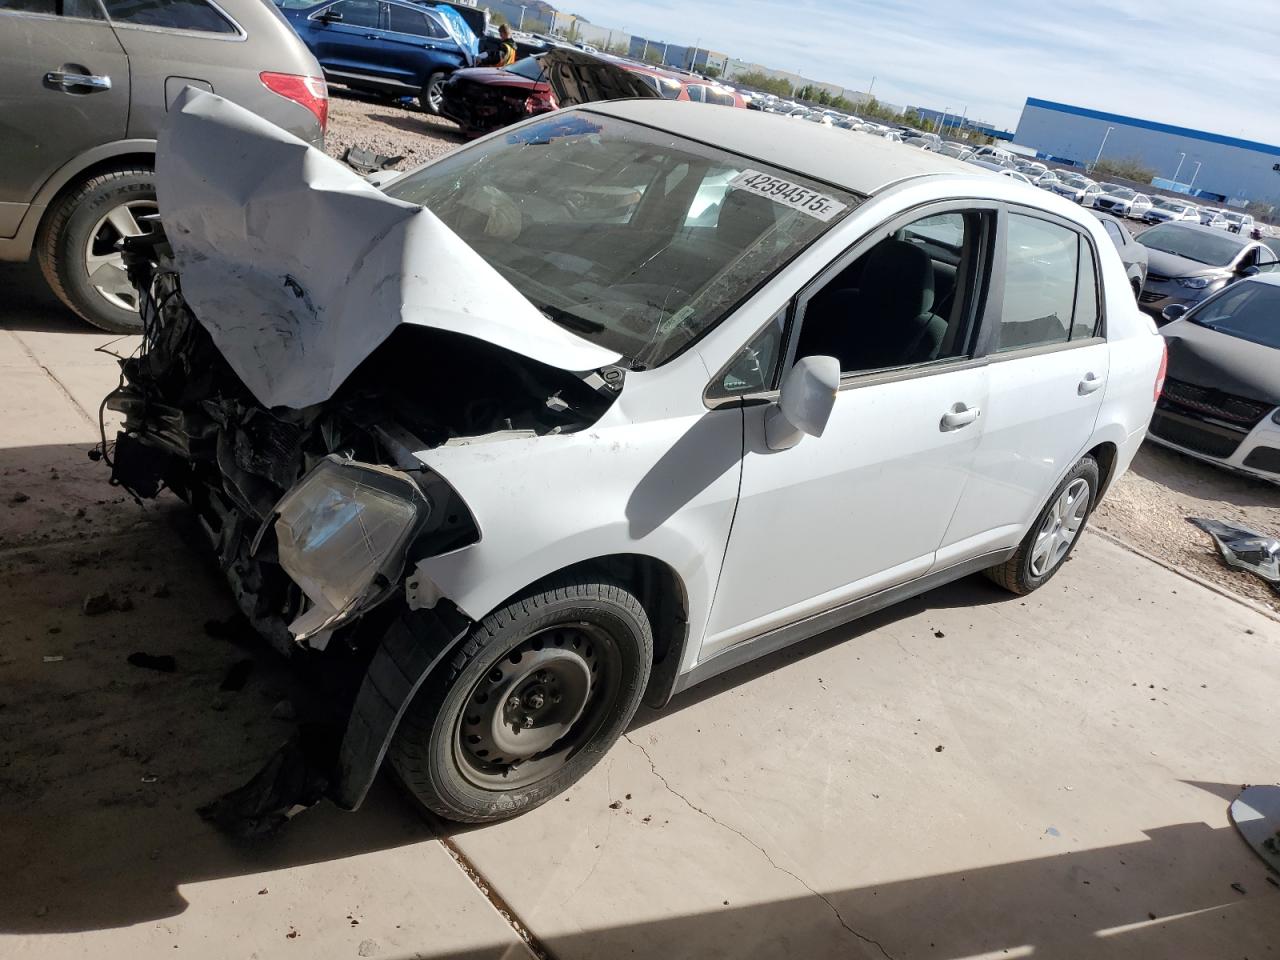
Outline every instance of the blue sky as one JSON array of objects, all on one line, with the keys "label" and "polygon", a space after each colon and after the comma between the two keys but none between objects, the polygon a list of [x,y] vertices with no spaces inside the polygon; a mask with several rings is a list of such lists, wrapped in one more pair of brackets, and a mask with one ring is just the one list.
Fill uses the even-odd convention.
[{"label": "blue sky", "polygon": [[1028,95],[1280,145],[1280,18],[1275,0],[1207,4],[1200,0],[1122,0],[1049,4],[1012,0],[887,0],[771,1],[759,0],[559,0],[556,5],[596,23],[671,43],[700,44],[740,58],[865,91],[875,76],[874,94],[890,102],[953,109],[1013,130]]}]

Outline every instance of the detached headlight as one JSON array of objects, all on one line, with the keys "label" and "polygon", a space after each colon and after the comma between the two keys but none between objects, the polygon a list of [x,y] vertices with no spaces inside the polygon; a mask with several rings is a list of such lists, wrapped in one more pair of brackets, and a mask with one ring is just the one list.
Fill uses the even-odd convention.
[{"label": "detached headlight", "polygon": [[1200,290],[1204,289],[1212,282],[1214,278],[1204,277],[1191,277],[1189,278],[1175,278],[1178,285],[1189,289]]},{"label": "detached headlight", "polygon": [[384,467],[330,457],[321,462],[278,502],[275,526],[280,564],[314,604],[288,626],[298,641],[336,625],[358,611],[373,589],[379,589],[398,577],[408,542],[430,514],[431,505],[416,484],[404,473]]}]

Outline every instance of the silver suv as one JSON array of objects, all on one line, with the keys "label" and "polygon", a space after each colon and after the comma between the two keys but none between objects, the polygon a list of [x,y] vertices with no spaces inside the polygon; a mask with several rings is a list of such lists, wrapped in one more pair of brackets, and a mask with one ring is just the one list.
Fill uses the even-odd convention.
[{"label": "silver suv", "polygon": [[115,333],[141,330],[135,295],[124,273],[118,246],[121,237],[150,232],[149,214],[155,213],[154,160],[156,131],[169,106],[188,84],[220,93],[311,143],[321,143],[327,116],[327,92],[319,64],[273,5],[259,0],[0,0],[0,260],[26,260],[34,250],[52,290],[75,312],[94,325]]}]

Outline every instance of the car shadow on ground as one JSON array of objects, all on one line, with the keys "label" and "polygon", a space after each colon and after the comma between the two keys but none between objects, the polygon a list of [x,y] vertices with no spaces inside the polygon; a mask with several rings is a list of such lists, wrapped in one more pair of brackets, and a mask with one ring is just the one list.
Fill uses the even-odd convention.
[{"label": "car shadow on ground", "polygon": [[24,263],[0,262],[0,301],[4,307],[4,313],[0,320],[0,330],[69,333],[90,333],[103,336],[105,332],[85,322],[55,297],[46,282],[34,258]]},{"label": "car shadow on ground", "polygon": [[1241,507],[1280,506],[1280,486],[1201,461],[1148,440],[1142,447],[1143,456],[1133,459],[1132,468],[1135,473],[1151,481],[1188,496],[1208,500],[1221,500]]},{"label": "car shadow on ground", "polygon": [[[7,734],[0,741],[0,792],[6,811],[0,838],[0,861],[21,878],[0,901],[0,933],[45,933],[113,928],[175,916],[186,910],[185,884],[253,874],[427,842],[456,828],[426,823],[383,775],[358,814],[343,813],[326,802],[300,816],[275,837],[255,843],[232,841],[199,818],[196,808],[246,781],[295,728],[291,720],[272,717],[281,702],[305,702],[297,672],[261,642],[209,628],[229,622],[235,607],[190,514],[171,499],[145,510],[105,486],[105,467],[85,461],[83,444],[0,449],[0,669],[0,706]],[[1097,929],[1140,925],[1112,943],[1142,945],[1146,919],[1099,897],[1074,925],[1081,885],[1096,884],[1096,893],[1143,884],[1143,908],[1159,917],[1211,910],[1245,923],[1259,906],[1218,885],[1212,868],[1235,838],[1197,823],[1153,830],[1144,842],[822,895],[850,928],[888,930],[932,902],[964,903],[966,922],[939,925],[937,955],[961,956],[994,946],[1054,944],[1036,956],[1091,957]],[[594,956],[688,956],[690,942],[728,944],[745,929],[764,955],[818,955],[803,946],[822,903],[809,898],[590,932]],[[968,578],[718,677],[678,697],[665,711],[642,711],[637,727],[843,642],[877,643],[876,628],[927,609],[1017,601],[979,578]],[[131,665],[126,658],[137,652],[174,656],[177,669],[165,674]],[[248,681],[238,690],[221,689],[237,663],[250,662]],[[1211,922],[1206,915],[1170,921],[1193,933]],[[85,601],[105,595],[108,608],[88,616]],[[17,483],[34,492],[26,502],[11,503]],[[569,937],[547,945],[586,951]],[[1062,908],[1053,913],[1053,890],[1063,894]]]}]

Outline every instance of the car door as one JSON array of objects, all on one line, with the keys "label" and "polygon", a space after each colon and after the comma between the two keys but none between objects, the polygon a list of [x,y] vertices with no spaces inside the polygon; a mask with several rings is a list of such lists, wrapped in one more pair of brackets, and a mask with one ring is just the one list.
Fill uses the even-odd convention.
[{"label": "car door", "polygon": [[451,69],[457,65],[460,52],[444,27],[429,13],[404,4],[387,3],[388,22],[384,40],[384,54],[388,73],[408,85],[419,85],[433,72],[439,69]]},{"label": "car door", "polygon": [[1085,453],[1105,392],[1109,361],[1095,249],[1090,237],[1068,222],[1037,211],[1017,207],[1001,215],[998,247],[1005,255],[992,284],[992,301],[980,348],[990,362],[985,428],[972,469],[972,476],[938,553],[939,565],[976,553],[1016,544],[1063,475]]},{"label": "car door", "polygon": [[[787,368],[800,356],[837,356],[842,374],[831,417],[821,437],[806,437],[790,450],[769,450],[764,427],[772,405],[761,402],[745,407],[745,446],[739,502],[701,657],[927,573],[964,488],[983,430],[988,385],[985,365],[973,356],[973,338],[987,280],[994,213],[953,203],[909,214],[864,239],[801,294],[794,307]],[[934,348],[923,350],[911,339],[924,315]]]},{"label": "car door", "polygon": [[358,76],[391,77],[393,73],[386,60],[382,29],[382,4],[377,0],[341,0],[312,14],[309,19],[316,58],[326,72]]},{"label": "car door", "polygon": [[96,0],[29,0],[16,9],[0,7],[0,237],[14,237],[35,193],[60,166],[93,147],[125,137],[129,109],[130,79],[127,57]]}]

